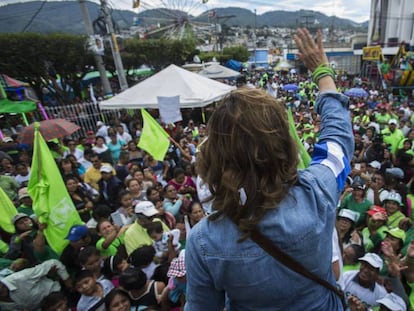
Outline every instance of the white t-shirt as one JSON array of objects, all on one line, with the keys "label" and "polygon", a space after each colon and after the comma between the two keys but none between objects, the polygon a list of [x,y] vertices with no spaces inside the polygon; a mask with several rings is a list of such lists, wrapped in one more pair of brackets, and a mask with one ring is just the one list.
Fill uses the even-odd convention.
[{"label": "white t-shirt", "polygon": [[387,293],[386,289],[381,285],[376,282],[373,288],[366,288],[361,286],[358,282],[358,278],[359,270],[354,271],[348,271],[344,273],[344,290],[346,297],[350,294],[357,297],[364,303],[369,307],[378,306],[377,300],[382,299]]},{"label": "white t-shirt", "polygon": [[339,279],[338,277],[337,283],[341,288],[342,289],[344,288],[343,271],[343,261],[341,252],[339,244],[338,235],[335,227],[334,229],[332,239],[332,248],[333,252],[332,257],[332,263],[338,261],[339,266],[340,270]]},{"label": "white t-shirt", "polygon": [[[375,204],[374,199],[374,192],[372,188],[368,188],[367,192],[366,193],[366,197],[368,200],[374,204]],[[379,197],[381,202],[383,202],[388,195],[389,191],[384,189],[380,189]]]}]

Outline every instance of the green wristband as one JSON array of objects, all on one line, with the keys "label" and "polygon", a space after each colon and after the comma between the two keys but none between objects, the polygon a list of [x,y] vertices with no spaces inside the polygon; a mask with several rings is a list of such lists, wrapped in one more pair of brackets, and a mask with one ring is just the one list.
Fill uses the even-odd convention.
[{"label": "green wristband", "polygon": [[314,83],[318,83],[319,80],[324,77],[329,76],[333,79],[335,78],[335,72],[334,70],[329,64],[325,63],[320,65],[313,71],[312,76],[312,78]]}]

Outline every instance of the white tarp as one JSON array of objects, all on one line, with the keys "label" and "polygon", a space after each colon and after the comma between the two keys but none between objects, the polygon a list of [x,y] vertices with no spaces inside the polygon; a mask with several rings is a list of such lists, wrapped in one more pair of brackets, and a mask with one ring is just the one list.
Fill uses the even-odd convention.
[{"label": "white tarp", "polygon": [[203,107],[222,98],[236,87],[227,85],[188,71],[175,65],[171,65],[140,83],[130,88],[108,100],[100,102],[100,109],[121,109],[125,108],[129,109],[148,108],[158,109],[158,102],[157,97],[165,97],[180,96],[180,107],[184,108]]},{"label": "white tarp", "polygon": [[213,79],[223,79],[232,78],[240,76],[240,73],[236,71],[216,63],[214,63],[202,69],[199,73],[200,75]]}]

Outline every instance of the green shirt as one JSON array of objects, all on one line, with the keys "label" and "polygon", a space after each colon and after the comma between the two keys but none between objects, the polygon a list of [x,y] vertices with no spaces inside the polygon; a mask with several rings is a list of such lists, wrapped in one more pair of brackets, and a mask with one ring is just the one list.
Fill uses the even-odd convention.
[{"label": "green shirt", "polygon": [[414,226],[411,226],[406,232],[406,240],[405,238],[403,249],[402,248],[401,252],[404,256],[408,253],[407,252],[408,247],[410,244],[414,239]]},{"label": "green shirt", "polygon": [[384,232],[388,230],[387,226],[382,226],[378,228],[375,236],[371,236],[369,229],[366,226],[362,231],[363,241],[365,250],[366,252],[370,252],[372,250],[386,237],[386,233]]},{"label": "green shirt", "polygon": [[340,209],[348,209],[353,211],[359,213],[359,217],[355,225],[357,227],[361,225],[365,225],[366,221],[366,213],[370,208],[373,204],[372,202],[365,198],[363,200],[361,203],[357,203],[354,199],[352,195],[352,193],[349,193],[342,201],[340,207]]},{"label": "green shirt", "polygon": [[343,268],[343,273],[344,273],[348,271],[354,271],[359,270],[360,266],[360,263],[356,263],[355,265],[344,265]]},{"label": "green shirt", "polygon": [[[128,256],[136,249],[143,246],[153,245],[153,241],[146,231],[146,229],[136,222],[129,227],[125,233],[125,245]],[[164,232],[170,232],[169,228],[161,221],[158,219],[154,219],[153,221],[160,221],[162,225]]]},{"label": "green shirt", "polygon": [[404,139],[405,138],[403,132],[399,129],[394,129],[396,130],[392,133],[388,127],[381,131],[382,136],[383,135],[383,142],[391,146],[391,153],[395,154],[399,145],[400,141]]},{"label": "green shirt", "polygon": [[18,190],[20,186],[16,180],[13,177],[4,175],[0,175],[0,186],[7,195],[12,201],[15,199],[16,199]]},{"label": "green shirt", "polygon": [[399,224],[400,221],[405,218],[405,216],[402,212],[398,211],[393,214],[394,215],[389,216],[386,224],[389,229],[398,228]]},{"label": "green shirt", "polygon": [[21,204],[17,209],[18,213],[23,213],[29,216],[30,218],[33,214],[34,216],[34,212],[31,206],[30,207],[23,204]]},{"label": "green shirt", "polygon": [[117,252],[119,247],[124,244],[124,241],[125,233],[119,237],[114,240],[109,246],[108,248],[104,249],[102,245],[105,240],[105,238],[104,237],[100,238],[96,244],[96,248],[100,251],[102,257],[106,258],[112,256],[116,255]]},{"label": "green shirt", "polygon": [[390,114],[387,113],[383,115],[384,114],[379,113],[375,115],[375,120],[379,123],[381,127],[384,127],[388,122],[391,118]]}]

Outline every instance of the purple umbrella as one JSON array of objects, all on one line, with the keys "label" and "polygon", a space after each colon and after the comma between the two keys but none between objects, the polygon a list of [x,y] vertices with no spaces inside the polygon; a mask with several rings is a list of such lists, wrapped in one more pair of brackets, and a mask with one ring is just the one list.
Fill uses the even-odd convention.
[{"label": "purple umbrella", "polygon": [[287,84],[283,86],[283,90],[291,92],[296,92],[298,90],[298,86],[295,84]]},{"label": "purple umbrella", "polygon": [[345,96],[346,95],[350,97],[360,97],[364,98],[368,96],[368,94],[364,89],[360,88],[352,88],[345,92]]}]

